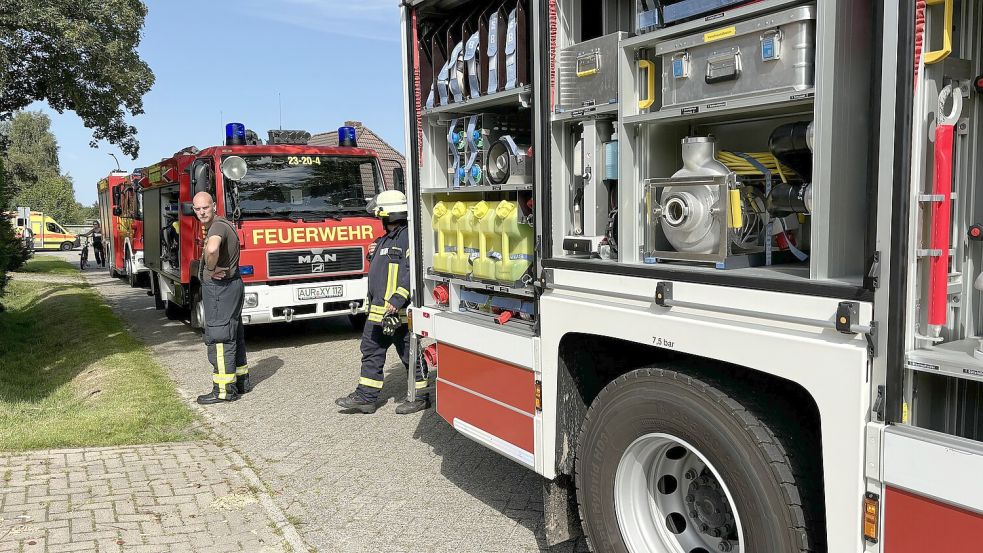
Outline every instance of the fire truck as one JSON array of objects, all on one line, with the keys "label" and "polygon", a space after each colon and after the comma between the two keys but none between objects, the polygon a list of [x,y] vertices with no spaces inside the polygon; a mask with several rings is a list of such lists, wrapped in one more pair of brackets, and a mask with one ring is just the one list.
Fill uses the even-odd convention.
[{"label": "fire truck", "polygon": [[983,551],[978,537],[983,529],[983,214],[983,1],[603,0],[407,0],[401,9],[409,192],[414,246],[411,322],[414,360],[436,370],[436,412],[457,431],[542,476],[547,540],[552,544],[583,532],[595,552],[741,553]]},{"label": "fire truck", "polygon": [[157,307],[173,320],[189,314],[192,327],[201,328],[203,321],[199,273],[205,231],[193,213],[192,198],[197,192],[206,191],[214,197],[219,215],[228,219],[238,229],[241,248],[239,268],[246,287],[242,318],[245,325],[347,315],[356,328],[365,323],[367,247],[382,230],[379,222],[367,214],[366,205],[385,185],[377,153],[357,147],[354,127],[341,127],[338,147],[308,147],[310,132],[281,130],[270,131],[267,144],[236,122],[227,126],[226,144],[199,150],[191,146],[142,171],[145,262],[152,272],[151,291]]},{"label": "fire truck", "polygon": [[114,171],[97,183],[97,188],[100,224],[103,230],[105,253],[109,270],[111,276],[125,278],[133,288],[139,286],[150,272],[144,263],[143,237],[142,194],[139,173],[130,174],[123,171]]}]

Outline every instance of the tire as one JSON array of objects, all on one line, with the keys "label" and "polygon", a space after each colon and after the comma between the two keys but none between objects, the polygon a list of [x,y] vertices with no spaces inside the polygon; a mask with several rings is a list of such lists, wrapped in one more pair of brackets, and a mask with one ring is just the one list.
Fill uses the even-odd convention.
[{"label": "tire", "polygon": [[170,300],[166,300],[166,304],[164,308],[165,312],[165,315],[168,320],[183,320],[184,316],[184,310],[181,306]]},{"label": "tire", "polygon": [[364,327],[367,321],[367,314],[356,314],[354,315],[348,315],[349,321],[353,329],[357,332],[361,333],[364,329]]},{"label": "tire", "polygon": [[125,261],[125,268],[127,281],[131,288],[135,288],[139,286],[139,275],[136,274],[133,269],[131,258],[127,257]]},{"label": "tire", "polygon": [[71,242],[64,242],[60,244],[60,250],[63,251],[69,251],[73,249],[75,245]]},{"label": "tire", "polygon": [[159,283],[159,281],[155,281],[156,277],[152,272],[150,275],[152,293],[154,300],[155,309],[158,310],[165,309],[166,305],[163,299]]},{"label": "tire", "polygon": [[194,288],[192,294],[192,298],[190,310],[190,323],[192,328],[197,329],[203,329],[204,325],[204,319],[203,304],[201,298],[201,291],[200,286]]},{"label": "tire", "polygon": [[575,469],[577,493],[585,533],[594,551],[605,552],[709,553],[714,551],[808,553],[821,551],[823,527],[809,527],[803,506],[818,499],[809,496],[808,479],[796,473],[788,453],[767,419],[761,418],[726,393],[720,386],[671,370],[646,367],[623,375],[604,388],[589,408],[578,441]]}]

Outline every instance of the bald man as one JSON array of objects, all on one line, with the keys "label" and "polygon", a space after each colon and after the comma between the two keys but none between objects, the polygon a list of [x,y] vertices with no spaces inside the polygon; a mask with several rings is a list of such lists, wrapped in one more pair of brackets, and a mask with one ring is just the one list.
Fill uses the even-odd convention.
[{"label": "bald man", "polygon": [[229,221],[217,214],[215,202],[208,192],[200,192],[193,197],[193,205],[196,216],[206,230],[206,238],[200,267],[201,299],[204,309],[204,339],[208,352],[208,358],[213,367],[213,387],[210,393],[198,396],[197,402],[203,405],[235,400],[250,390],[243,327],[241,318],[244,296],[244,285],[239,273],[239,260],[240,244],[237,230]]}]

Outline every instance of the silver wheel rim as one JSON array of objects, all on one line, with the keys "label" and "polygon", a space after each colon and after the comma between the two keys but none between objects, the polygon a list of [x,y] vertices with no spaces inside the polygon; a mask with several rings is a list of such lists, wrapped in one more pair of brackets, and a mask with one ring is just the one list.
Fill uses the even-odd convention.
[{"label": "silver wheel rim", "polygon": [[628,550],[635,553],[649,552],[660,553],[742,553],[746,552],[742,524],[731,493],[715,467],[696,449],[679,437],[654,432],[638,438],[626,449],[619,463],[615,479],[614,499],[618,523]]},{"label": "silver wheel rim", "polygon": [[196,322],[198,327],[204,327],[204,313],[203,302],[199,300],[195,303]]}]

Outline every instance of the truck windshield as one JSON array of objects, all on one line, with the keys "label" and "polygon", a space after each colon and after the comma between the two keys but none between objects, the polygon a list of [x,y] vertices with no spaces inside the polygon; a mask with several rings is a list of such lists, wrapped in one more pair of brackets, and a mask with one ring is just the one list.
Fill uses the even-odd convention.
[{"label": "truck windshield", "polygon": [[[244,178],[238,182],[238,206],[243,219],[283,217],[287,214],[298,214],[309,213],[330,216],[345,212],[364,212],[368,198],[374,196],[381,187],[382,181],[375,158],[314,155],[269,155],[265,156],[242,156],[247,163],[248,170]],[[227,194],[232,195],[231,187],[226,187]]]}]

